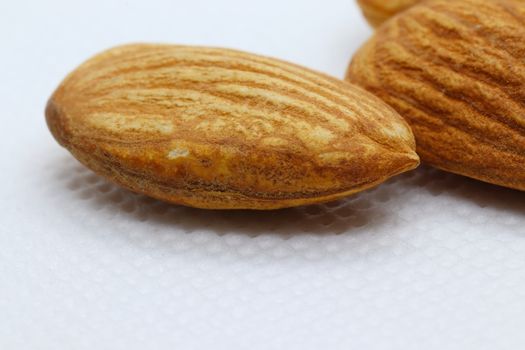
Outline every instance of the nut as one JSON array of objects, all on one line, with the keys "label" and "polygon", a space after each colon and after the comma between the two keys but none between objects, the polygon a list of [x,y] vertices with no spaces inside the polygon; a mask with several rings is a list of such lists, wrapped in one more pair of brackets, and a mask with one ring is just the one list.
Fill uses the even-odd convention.
[{"label": "nut", "polygon": [[525,190],[525,63],[523,59],[525,52],[525,3],[511,0],[488,1],[484,0],[427,1],[415,6],[382,25],[373,37],[355,55],[347,73],[347,80],[363,87],[381,98],[396,109],[411,125],[416,137],[417,151],[423,161],[441,169],[499,185]]},{"label": "nut", "polygon": [[389,177],[417,166],[419,162],[412,133],[406,123],[393,109],[362,89],[307,69],[277,60],[232,50],[200,47],[137,44],[114,48],[89,59],[66,78],[50,98],[46,111],[47,123],[56,140],[70,151],[78,160],[96,172],[131,190],[171,202],[195,207],[221,209],[273,209],[334,200],[379,184]]},{"label": "nut", "polygon": [[373,27],[377,27],[389,18],[394,15],[400,12],[421,1],[422,0],[357,0],[358,3],[362,10],[364,15],[367,20]]}]

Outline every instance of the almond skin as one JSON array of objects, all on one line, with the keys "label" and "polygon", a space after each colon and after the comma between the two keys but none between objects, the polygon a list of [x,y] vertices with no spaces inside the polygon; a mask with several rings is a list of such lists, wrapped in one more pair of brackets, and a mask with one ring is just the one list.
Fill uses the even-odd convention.
[{"label": "almond skin", "polygon": [[355,55],[347,73],[347,80],[363,87],[381,98],[396,109],[410,123],[416,137],[417,149],[422,161],[445,170],[495,184],[525,191],[525,2],[507,0],[459,0],[455,1],[435,0],[421,3],[393,18],[380,27],[374,36]]},{"label": "almond skin", "polygon": [[217,209],[274,209],[334,200],[374,186],[397,174],[416,167],[419,162],[412,133],[404,120],[393,109],[362,89],[313,71],[278,60],[232,50],[200,47],[136,44],[111,49],[92,58],[80,66],[65,79],[49,100],[46,111],[47,123],[56,140],[89,168],[128,189],[170,202],[195,207]]},{"label": "almond skin", "polygon": [[404,10],[421,1],[422,0],[356,0],[361,8],[364,15],[367,20],[373,27],[377,27],[392,16]]}]

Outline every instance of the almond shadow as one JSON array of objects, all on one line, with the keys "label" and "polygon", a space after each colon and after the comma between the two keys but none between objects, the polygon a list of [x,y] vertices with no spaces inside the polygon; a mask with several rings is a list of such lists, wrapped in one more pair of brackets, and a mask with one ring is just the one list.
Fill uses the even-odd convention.
[{"label": "almond shadow", "polygon": [[383,191],[378,193],[376,198],[370,198],[376,188],[342,200],[315,205],[269,211],[241,210],[207,210],[174,205],[126,190],[97,175],[69,156],[65,156],[56,160],[52,166],[55,170],[55,179],[64,190],[70,192],[73,200],[85,202],[94,215],[103,211],[112,215],[121,215],[142,224],[146,222],[153,227],[169,227],[178,228],[186,232],[205,230],[221,235],[229,233],[241,233],[251,237],[268,234],[280,236],[284,239],[297,235],[311,234],[320,236],[362,232],[373,230],[375,226],[384,225],[389,219],[389,215],[381,206],[375,204],[395,199]]},{"label": "almond shadow", "polygon": [[525,215],[525,192],[491,184],[426,166],[422,166],[418,169],[417,178],[412,181],[412,185],[426,189],[431,195],[436,196],[447,195],[451,197],[472,202],[481,208],[489,208],[512,213],[519,215]]}]

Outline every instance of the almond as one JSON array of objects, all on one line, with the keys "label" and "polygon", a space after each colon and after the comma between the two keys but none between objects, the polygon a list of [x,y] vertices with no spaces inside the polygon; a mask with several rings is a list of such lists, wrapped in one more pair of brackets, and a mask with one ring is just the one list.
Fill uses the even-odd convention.
[{"label": "almond", "polygon": [[214,48],[139,44],[114,48],[89,59],[66,78],[50,98],[46,111],[47,123],[56,140],[89,168],[128,189],[174,203],[203,208],[228,209],[273,209],[334,200],[377,185],[391,176],[416,167],[418,163],[413,136],[407,124],[393,109],[362,89],[305,68],[273,59],[231,50]]},{"label": "almond", "polygon": [[362,10],[364,15],[367,20],[373,27],[377,27],[389,18],[394,15],[400,12],[421,1],[422,0],[357,0],[358,3]]},{"label": "almond", "polygon": [[355,55],[347,73],[348,80],[361,86],[383,99],[409,121],[416,137],[417,150],[423,161],[436,167],[487,182],[525,191],[525,60],[525,2],[507,0],[459,0],[455,1],[435,0],[421,3],[393,18],[380,27],[374,36]]},{"label": "almond", "polygon": [[[392,0],[388,1],[382,0],[357,0],[358,3],[364,15],[367,20],[373,27],[377,27],[387,20],[391,17],[405,10],[414,5],[423,1],[424,0]],[[524,1],[522,0],[516,0],[519,1]]]}]

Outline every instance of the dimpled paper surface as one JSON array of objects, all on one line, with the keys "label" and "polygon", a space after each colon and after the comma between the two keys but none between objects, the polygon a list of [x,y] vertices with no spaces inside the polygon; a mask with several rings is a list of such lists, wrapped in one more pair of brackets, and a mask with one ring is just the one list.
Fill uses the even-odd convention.
[{"label": "dimpled paper surface", "polygon": [[2,125],[0,143],[0,349],[347,349],[525,349],[525,193],[500,188],[424,167],[398,177],[373,190],[334,203],[270,212],[227,212],[198,210],[170,205],[118,188],[84,168],[52,139],[45,125],[43,111],[47,98],[65,74],[89,56],[112,45],[137,41],[153,41],[231,47],[290,60],[341,77],[352,53],[371,33],[351,0],[317,1],[99,1],[81,2],[50,0],[0,3]]}]

